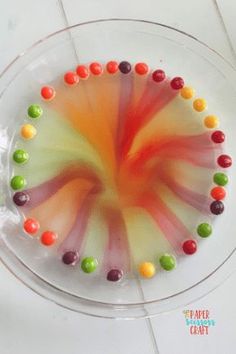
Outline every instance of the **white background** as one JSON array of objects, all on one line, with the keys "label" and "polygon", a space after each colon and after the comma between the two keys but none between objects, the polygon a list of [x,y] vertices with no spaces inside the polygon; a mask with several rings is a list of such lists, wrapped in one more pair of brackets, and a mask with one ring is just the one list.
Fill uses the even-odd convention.
[{"label": "white background", "polygon": [[[236,273],[232,276],[220,287],[204,298],[184,309],[208,309],[212,318],[216,321],[216,327],[210,328],[208,336],[191,336],[185,324],[182,308],[167,314],[161,315],[151,320],[120,321],[96,319],[71,312],[49,302],[30,291],[17,280],[0,264],[0,354],[147,354],[186,354],[204,353],[213,354],[236,354]],[[146,19],[167,24],[185,31],[197,37],[222,54],[235,65],[236,61],[236,1],[230,0],[120,0],[0,0],[0,71],[20,52],[24,50],[39,39],[50,33],[69,25],[92,19],[118,17]]]}]

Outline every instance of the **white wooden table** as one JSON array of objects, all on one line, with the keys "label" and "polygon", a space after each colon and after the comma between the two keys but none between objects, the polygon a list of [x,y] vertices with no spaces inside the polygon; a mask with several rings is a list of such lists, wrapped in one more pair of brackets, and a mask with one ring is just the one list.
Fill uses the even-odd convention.
[{"label": "white wooden table", "polygon": [[[199,336],[190,335],[184,321],[183,308],[150,320],[124,321],[105,320],[87,317],[61,308],[38,296],[24,286],[9,273],[4,267],[0,264],[0,354],[65,354],[151,354],[155,353],[170,354],[194,354],[198,353],[219,354],[234,354],[236,343],[236,274],[232,276],[220,287],[204,298],[187,307],[193,309],[208,309],[216,322],[216,326],[209,331],[209,335]],[[236,4],[234,0],[143,0],[120,0],[115,2],[110,0],[0,0],[0,71],[19,53],[44,36],[66,26],[92,19],[118,17],[144,19],[167,24],[185,31],[197,37],[222,54],[235,65],[236,61]]]}]

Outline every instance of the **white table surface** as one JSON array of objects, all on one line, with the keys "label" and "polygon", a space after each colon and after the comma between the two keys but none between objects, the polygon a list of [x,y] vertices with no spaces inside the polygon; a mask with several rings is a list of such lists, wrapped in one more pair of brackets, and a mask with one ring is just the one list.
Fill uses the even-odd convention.
[{"label": "white table surface", "polygon": [[[183,309],[176,310],[168,314],[164,314],[150,320],[122,321],[106,320],[89,317],[68,311],[40,297],[24,286],[16,279],[0,263],[0,354],[152,354],[186,354],[206,353],[211,354],[234,354],[236,345],[236,274],[232,275],[226,282],[207,296]],[[222,54],[232,63],[236,65],[236,2],[232,0],[144,0],[121,0],[117,1],[101,0],[0,0],[0,71],[19,53],[44,36],[66,26],[92,19],[121,17],[146,19],[167,24],[185,31],[197,37]],[[208,309],[216,322],[215,327],[209,329],[209,335],[199,336],[190,335],[184,321],[183,310],[187,308],[194,309]]]}]

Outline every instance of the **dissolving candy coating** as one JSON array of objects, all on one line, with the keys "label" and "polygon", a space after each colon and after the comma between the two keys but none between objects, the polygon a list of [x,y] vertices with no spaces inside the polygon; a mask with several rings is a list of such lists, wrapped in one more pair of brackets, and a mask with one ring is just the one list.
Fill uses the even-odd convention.
[{"label": "dissolving candy coating", "polygon": [[184,82],[183,78],[179,77],[176,77],[172,79],[170,84],[171,84],[172,89],[177,90],[179,90],[183,88],[184,86]]},{"label": "dissolving candy coating", "polygon": [[28,116],[31,118],[36,119],[34,118],[39,118],[43,113],[43,111],[41,107],[37,104],[33,104],[28,107]]},{"label": "dissolving candy coating", "polygon": [[123,273],[121,270],[117,269],[111,269],[107,274],[107,280],[110,281],[115,282],[119,281],[122,277]]},{"label": "dissolving candy coating", "polygon": [[56,241],[58,236],[57,235],[57,234],[51,231],[46,231],[42,233],[41,238],[41,243],[46,246],[50,246],[54,244]]},{"label": "dissolving candy coating", "polygon": [[92,74],[97,76],[102,74],[103,70],[102,66],[101,64],[97,62],[92,62],[94,63],[91,63],[89,67],[90,71]]},{"label": "dissolving candy coating", "polygon": [[225,198],[226,194],[226,192],[224,188],[219,186],[218,187],[214,187],[211,191],[211,195],[213,199],[218,200],[223,200]]},{"label": "dissolving candy coating", "polygon": [[26,181],[24,177],[20,176],[14,176],[11,180],[11,185],[12,189],[17,190],[23,189],[26,185]]},{"label": "dissolving candy coating", "polygon": [[19,149],[15,151],[13,155],[13,160],[17,163],[21,164],[27,162],[29,158],[29,154],[24,150],[23,149]]},{"label": "dissolving candy coating", "polygon": [[30,199],[28,194],[24,192],[16,192],[13,196],[13,200],[16,205],[19,206],[24,206]]},{"label": "dissolving candy coating", "polygon": [[197,244],[195,240],[189,240],[185,241],[183,245],[183,249],[184,253],[190,255],[194,254],[197,250]]},{"label": "dissolving candy coating", "polygon": [[119,69],[118,64],[118,62],[116,61],[109,61],[106,66],[107,72],[111,74],[115,74],[118,70]]},{"label": "dissolving candy coating", "polygon": [[145,63],[137,63],[135,66],[135,72],[140,75],[144,75],[147,74],[149,69],[147,64]]},{"label": "dissolving candy coating", "polygon": [[207,107],[207,103],[205,99],[201,98],[196,98],[198,99],[195,99],[193,103],[193,107],[197,112],[201,112],[205,110]]},{"label": "dissolving candy coating", "polygon": [[140,264],[139,268],[139,272],[142,277],[146,278],[150,278],[154,276],[156,271],[155,268],[154,264],[150,262],[144,262]]},{"label": "dissolving candy coating", "polygon": [[63,263],[67,265],[75,265],[75,264],[78,260],[79,258],[77,252],[73,251],[68,251],[66,252],[65,252],[62,258]]},{"label": "dissolving candy coating", "polygon": [[70,71],[66,73],[65,72],[64,78],[64,82],[68,85],[74,86],[75,85],[79,82],[79,78],[77,74],[74,72]]},{"label": "dissolving candy coating", "polygon": [[219,165],[220,166],[224,168],[227,168],[231,166],[232,164],[232,160],[230,156],[228,155],[222,154],[224,155],[220,155],[217,160],[217,161]]},{"label": "dissolving candy coating", "polygon": [[24,223],[24,229],[26,233],[33,235],[35,235],[38,231],[40,227],[39,223],[36,219],[30,218],[28,219],[26,219]]},{"label": "dissolving candy coating", "polygon": [[156,70],[152,73],[152,79],[156,82],[158,83],[164,81],[166,77],[166,75],[164,71],[160,69]]},{"label": "dissolving candy coating", "polygon": [[83,259],[81,263],[81,269],[86,273],[91,273],[95,271],[97,267],[98,263],[96,259],[93,257],[87,257]]},{"label": "dissolving candy coating", "polygon": [[216,173],[215,173],[213,178],[214,182],[218,185],[223,186],[227,185],[228,181],[228,176],[223,173],[219,172],[218,172]]},{"label": "dissolving candy coating", "polygon": [[76,69],[76,72],[78,76],[82,79],[87,79],[89,76],[89,72],[88,68],[84,65],[78,65]]},{"label": "dissolving candy coating", "polygon": [[223,213],[224,209],[224,205],[221,201],[215,200],[217,201],[212,202],[210,206],[210,211],[211,209],[212,214],[219,215]]},{"label": "dissolving candy coating", "polygon": [[200,223],[202,224],[198,225],[197,232],[200,237],[204,238],[209,237],[212,233],[212,226],[210,224],[206,223]]},{"label": "dissolving candy coating", "polygon": [[37,133],[37,131],[35,127],[33,125],[29,124],[26,124],[21,127],[21,135],[24,139],[29,140],[34,138]]},{"label": "dissolving candy coating", "polygon": [[181,96],[185,99],[191,99],[195,94],[195,92],[193,88],[191,87],[186,87],[188,86],[184,87],[183,87],[180,92]]},{"label": "dissolving candy coating", "polygon": [[223,143],[225,140],[225,135],[222,131],[218,130],[214,132],[211,137],[213,142],[218,143]]},{"label": "dissolving candy coating", "polygon": [[120,61],[119,68],[120,72],[124,74],[128,74],[131,71],[132,67],[130,63],[126,61],[122,61],[121,63]]},{"label": "dissolving candy coating", "polygon": [[42,86],[41,93],[42,98],[48,101],[53,99],[54,98],[56,93],[55,92],[54,88],[49,86],[44,86],[43,88]]},{"label": "dissolving candy coating", "polygon": [[219,124],[219,120],[218,117],[217,117],[214,115],[209,115],[205,117],[204,122],[205,126],[210,129],[216,128]]},{"label": "dissolving candy coating", "polygon": [[174,270],[172,269],[176,268],[176,260],[174,256],[170,254],[165,254],[161,256],[159,260],[161,266],[164,270],[169,271]]}]

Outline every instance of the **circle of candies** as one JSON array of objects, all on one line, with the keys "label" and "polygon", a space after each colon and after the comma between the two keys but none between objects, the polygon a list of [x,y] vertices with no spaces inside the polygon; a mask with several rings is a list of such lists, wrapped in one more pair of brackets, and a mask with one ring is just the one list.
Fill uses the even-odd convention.
[{"label": "circle of candies", "polygon": [[[124,61],[119,63],[116,61],[110,61],[104,66],[97,62],[92,62],[89,66],[83,65],[78,65],[75,71],[69,71],[65,73],[63,78],[66,85],[71,86],[77,85],[79,81],[88,79],[90,75],[99,76],[103,74],[104,70],[109,74],[113,75],[119,72],[125,75],[131,73],[132,69],[138,75],[147,75],[150,71],[148,64],[141,62],[137,63],[132,67],[131,63]],[[213,200],[210,205],[210,210],[212,214],[219,215],[223,213],[224,209],[224,205],[222,201],[226,196],[226,192],[224,188],[228,182],[228,178],[226,174],[221,171],[214,173],[213,180],[214,186],[209,193]],[[202,112],[207,109],[207,101],[203,98],[195,98],[195,90],[191,87],[185,85],[183,78],[179,77],[175,77],[170,81],[170,85],[173,90],[179,90],[181,97],[186,100],[193,99],[192,106],[195,111]],[[164,253],[157,261],[163,270],[170,271],[176,268],[176,260],[173,254]],[[139,265],[139,274],[145,278],[152,278],[156,272],[156,265],[152,262],[145,261]],[[31,218],[24,221],[23,228],[26,233],[32,236],[37,235],[40,229],[39,221]],[[93,257],[86,257],[81,260],[81,269],[86,273],[91,273],[95,271],[98,265],[98,261]],[[50,246],[54,245],[57,239],[58,235],[49,229],[41,233],[40,240],[44,246]],[[21,127],[20,134],[23,139],[28,140],[35,138],[37,131],[35,127],[31,124],[25,124]],[[64,253],[62,257],[62,262],[66,265],[74,266],[79,260],[79,256],[76,251],[70,250]],[[208,238],[212,233],[212,227],[208,222],[203,222],[197,226],[196,231],[197,235],[202,238]],[[187,255],[193,255],[197,250],[197,242],[193,239],[189,239],[182,244],[183,253]],[[32,120],[40,118],[44,112],[39,104],[34,104],[28,107],[28,118]],[[27,183],[24,177],[20,176],[13,176],[10,183],[13,190],[23,190]],[[50,86],[43,86],[40,93],[43,100],[50,101],[56,97],[56,92],[54,88]],[[204,126],[209,129],[216,129],[219,124],[219,120],[217,116],[213,115],[206,115],[203,120]],[[14,203],[18,206],[22,206],[29,202],[29,196],[23,191],[18,191],[13,196]],[[28,153],[23,150],[16,150],[13,154],[13,160],[19,164],[23,164],[27,162],[29,158]],[[230,156],[223,154],[217,157],[217,165],[223,169],[232,166],[232,160]],[[123,274],[122,270],[118,269],[110,269],[107,274],[107,280],[114,282],[118,281],[122,278]],[[157,85],[162,83],[166,78],[165,72],[161,69],[157,69],[151,73],[152,79]],[[219,130],[214,130],[211,136],[211,140],[216,144],[222,144],[225,140],[225,134]]]}]

